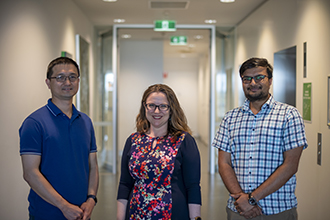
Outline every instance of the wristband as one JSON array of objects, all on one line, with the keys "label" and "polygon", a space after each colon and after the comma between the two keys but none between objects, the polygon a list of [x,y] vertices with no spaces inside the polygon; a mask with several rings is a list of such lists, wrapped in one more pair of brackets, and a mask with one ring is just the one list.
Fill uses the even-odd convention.
[{"label": "wristband", "polygon": [[95,206],[97,202],[97,199],[95,195],[89,195],[88,194],[87,199],[92,198],[95,202]]}]

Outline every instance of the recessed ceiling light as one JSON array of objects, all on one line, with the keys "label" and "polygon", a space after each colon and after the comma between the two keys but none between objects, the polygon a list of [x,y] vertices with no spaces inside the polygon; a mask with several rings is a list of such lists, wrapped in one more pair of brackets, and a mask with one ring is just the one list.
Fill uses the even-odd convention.
[{"label": "recessed ceiling light", "polygon": [[219,0],[224,3],[228,3],[235,2],[235,0]]},{"label": "recessed ceiling light", "polygon": [[114,19],[114,23],[124,23],[125,21],[125,19]]},{"label": "recessed ceiling light", "polygon": [[131,35],[129,34],[123,34],[121,37],[126,39],[131,38]]},{"label": "recessed ceiling light", "polygon": [[203,22],[210,24],[216,23],[216,20],[206,20]]},{"label": "recessed ceiling light", "polygon": [[201,35],[196,35],[195,34],[194,39],[198,40],[203,39],[203,36]]},{"label": "recessed ceiling light", "polygon": [[118,0],[102,0],[105,2],[116,2]]}]

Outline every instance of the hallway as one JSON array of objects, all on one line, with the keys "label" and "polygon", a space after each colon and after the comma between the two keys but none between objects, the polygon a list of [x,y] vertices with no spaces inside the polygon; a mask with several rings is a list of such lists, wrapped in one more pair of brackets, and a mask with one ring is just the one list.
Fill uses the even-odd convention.
[{"label": "hallway", "polygon": [[[202,172],[201,178],[202,200],[202,216],[201,216],[203,220],[222,220],[226,218],[226,214],[225,210],[226,202],[228,198],[228,193],[218,173],[216,173],[213,175],[209,174],[208,170],[209,154],[208,146],[202,142],[196,139],[200,152],[202,161],[201,166]],[[92,219],[95,220],[102,220],[107,219],[111,220],[116,219],[116,202],[117,190],[119,179],[119,174],[113,174],[104,169],[100,169],[100,178],[98,196],[98,203],[93,212]]]}]

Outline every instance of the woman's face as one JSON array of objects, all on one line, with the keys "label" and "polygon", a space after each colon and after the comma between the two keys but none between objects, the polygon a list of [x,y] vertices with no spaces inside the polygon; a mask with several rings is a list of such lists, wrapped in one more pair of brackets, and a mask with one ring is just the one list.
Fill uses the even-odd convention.
[{"label": "woman's face", "polygon": [[146,100],[145,106],[146,116],[146,117],[150,124],[150,129],[160,131],[160,130],[166,134],[167,132],[168,125],[168,121],[170,116],[170,112],[169,103],[167,99],[165,94],[161,92],[155,92],[150,94]]}]

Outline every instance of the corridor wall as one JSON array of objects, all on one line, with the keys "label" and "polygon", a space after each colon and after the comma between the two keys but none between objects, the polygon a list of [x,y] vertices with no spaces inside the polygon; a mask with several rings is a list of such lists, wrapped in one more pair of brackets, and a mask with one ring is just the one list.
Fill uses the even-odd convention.
[{"label": "corridor wall", "polygon": [[[0,95],[0,138],[1,142],[0,167],[1,185],[0,192],[1,196],[0,201],[0,219],[6,219],[17,220],[28,219],[28,204],[27,197],[29,188],[26,182],[23,180],[21,163],[19,153],[19,143],[18,130],[23,120],[31,113],[38,108],[46,104],[47,100],[51,95],[45,83],[47,65],[53,59],[61,55],[61,51],[67,51],[75,60],[75,35],[78,34],[85,38],[91,45],[94,38],[94,30],[92,24],[80,10],[72,1],[62,0],[51,1],[39,0],[1,0],[0,5],[0,77],[0,86],[1,90]],[[90,73],[94,68],[92,56],[93,47],[90,47]]]}]

